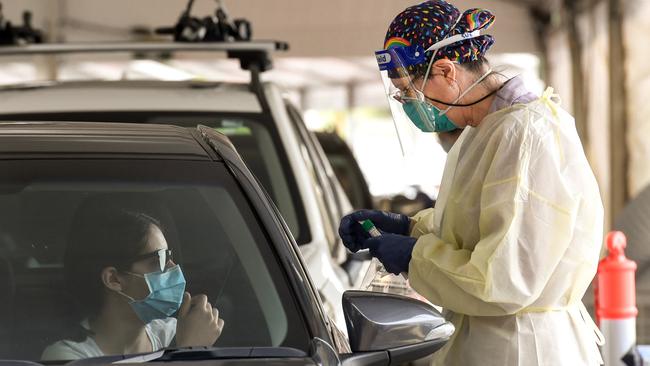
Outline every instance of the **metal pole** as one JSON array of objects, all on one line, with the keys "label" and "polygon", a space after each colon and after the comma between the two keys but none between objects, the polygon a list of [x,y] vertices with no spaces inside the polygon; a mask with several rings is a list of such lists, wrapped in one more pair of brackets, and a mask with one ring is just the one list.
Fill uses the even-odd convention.
[{"label": "metal pole", "polygon": [[[67,15],[67,1],[64,0],[60,2],[47,2],[44,8],[50,16],[48,18],[46,22],[46,28],[47,42],[62,42],[64,38],[61,19],[64,19]],[[37,68],[37,76],[39,80],[58,80],[59,60],[56,55],[41,55],[34,57],[34,63]]]},{"label": "metal pole", "polygon": [[572,88],[574,116],[576,123],[577,130],[586,151],[589,151],[589,136],[587,126],[587,101],[585,89],[585,80],[583,66],[583,59],[582,54],[584,47],[578,27],[577,22],[578,12],[576,8],[576,2],[573,0],[565,0],[564,5],[567,22],[567,30],[572,63]]},{"label": "metal pole", "polygon": [[538,7],[532,7],[529,12],[533,22],[536,41],[541,54],[540,78],[546,82],[546,84],[550,84],[549,75],[549,56],[548,45],[546,39],[549,33],[551,20],[551,15],[549,12]]},{"label": "metal pole", "polygon": [[609,63],[610,71],[609,75],[610,93],[610,146],[611,156],[610,160],[611,172],[611,213],[610,218],[615,219],[625,206],[629,195],[628,178],[628,154],[626,137],[627,133],[627,94],[625,82],[626,78],[625,68],[626,58],[623,29],[624,15],[624,3],[620,0],[609,0],[609,40],[610,48]]}]

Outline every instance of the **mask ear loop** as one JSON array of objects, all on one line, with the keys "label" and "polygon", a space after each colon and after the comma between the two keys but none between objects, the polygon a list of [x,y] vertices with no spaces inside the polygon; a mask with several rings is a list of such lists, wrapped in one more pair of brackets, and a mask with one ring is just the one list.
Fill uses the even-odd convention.
[{"label": "mask ear loop", "polygon": [[[451,104],[455,104],[466,95],[475,87],[478,85],[486,78],[492,73],[492,69],[490,67],[487,72],[472,84],[464,91],[460,94],[458,98],[451,103]],[[445,110],[440,113],[441,116],[445,115],[453,106],[448,106]]]},{"label": "mask ear loop", "polygon": [[134,298],[121,291],[116,291],[116,293],[121,295],[127,299],[131,302],[138,302]]},{"label": "mask ear loop", "polygon": [[[136,302],[139,300],[137,300],[120,290],[117,290],[116,293],[117,293],[128,299],[128,300],[132,302]],[[123,273],[133,276],[146,279],[145,275],[129,271],[123,271]]]},{"label": "mask ear loop", "polygon": [[146,278],[145,275],[129,271],[123,271],[123,273],[127,273],[126,274],[141,278]]}]

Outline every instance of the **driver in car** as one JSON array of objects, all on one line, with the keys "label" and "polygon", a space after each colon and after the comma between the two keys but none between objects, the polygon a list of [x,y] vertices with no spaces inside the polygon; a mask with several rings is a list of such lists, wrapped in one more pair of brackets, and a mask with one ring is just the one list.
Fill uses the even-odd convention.
[{"label": "driver in car", "polygon": [[64,260],[66,282],[80,310],[81,322],[77,334],[48,346],[43,353],[42,360],[70,360],[111,355],[120,355],[153,352],[170,346],[174,340],[177,347],[194,346],[212,346],[220,336],[224,325],[217,309],[212,307],[206,295],[192,295],[185,291],[185,280],[180,266],[174,263],[159,221],[143,213],[111,210],[102,210],[92,215],[83,215],[73,227]]}]

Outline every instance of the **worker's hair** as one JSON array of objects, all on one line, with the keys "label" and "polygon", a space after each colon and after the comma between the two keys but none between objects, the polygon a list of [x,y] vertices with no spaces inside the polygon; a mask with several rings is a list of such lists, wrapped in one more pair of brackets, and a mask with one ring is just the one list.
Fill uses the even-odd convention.
[{"label": "worker's hair", "polygon": [[[469,72],[478,76],[481,76],[487,69],[490,65],[488,60],[484,56],[480,55],[477,60],[464,63],[460,64],[460,67]],[[411,75],[415,75],[418,78],[423,78],[426,72],[429,67],[429,62],[412,67]],[[431,74],[433,71],[433,67],[429,71]]]},{"label": "worker's hair", "polygon": [[[461,64],[460,63],[460,67],[478,77],[482,76],[490,67],[489,61],[484,56],[480,56],[477,60]],[[497,71],[492,71],[481,83],[489,89],[497,88],[500,83],[500,78],[507,78],[507,76]]]},{"label": "worker's hair", "polygon": [[490,65],[488,60],[484,56],[480,56],[477,60],[465,63],[460,64],[461,67],[467,71],[471,72],[471,73],[479,75],[483,74]]}]

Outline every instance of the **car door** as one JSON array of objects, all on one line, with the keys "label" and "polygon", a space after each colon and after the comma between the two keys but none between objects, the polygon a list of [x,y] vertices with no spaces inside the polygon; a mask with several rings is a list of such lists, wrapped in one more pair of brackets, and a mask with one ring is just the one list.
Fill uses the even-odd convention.
[{"label": "car door", "polygon": [[341,218],[352,210],[352,206],[342,192],[340,185],[335,176],[331,167],[326,159],[312,132],[308,130],[299,111],[287,100],[286,105],[287,111],[305,146],[308,156],[309,163],[314,166],[315,178],[319,188],[323,193],[324,203],[329,221],[330,229],[334,237],[330,250],[334,258],[340,263],[344,262],[347,257],[347,253],[338,234],[338,225]]}]

